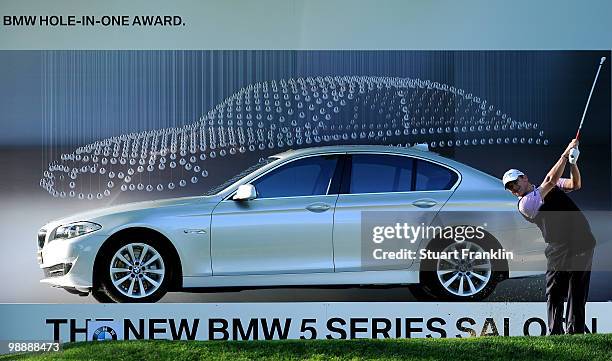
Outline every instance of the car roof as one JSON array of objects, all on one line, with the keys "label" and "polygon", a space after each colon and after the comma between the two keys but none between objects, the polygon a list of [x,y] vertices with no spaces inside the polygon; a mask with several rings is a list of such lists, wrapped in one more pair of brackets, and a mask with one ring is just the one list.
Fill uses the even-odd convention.
[{"label": "car roof", "polygon": [[432,151],[424,150],[425,146],[410,147],[383,145],[337,145],[335,146],[328,146],[312,147],[293,150],[288,150],[272,156],[281,159],[287,159],[312,154],[323,154],[349,152],[361,152],[384,153],[405,155],[412,156],[429,160],[443,164],[448,167],[452,168],[461,174],[462,179],[469,176],[471,183],[478,184],[483,187],[488,186],[495,189],[499,188],[499,179],[458,161],[442,156]]},{"label": "car roof", "polygon": [[328,146],[312,147],[297,149],[292,149],[273,155],[273,157],[282,159],[311,154],[344,152],[356,152],[391,153],[421,156],[429,159],[447,162],[449,159],[432,152],[424,150],[421,146],[417,147],[407,147],[384,145],[337,145],[335,146]]}]

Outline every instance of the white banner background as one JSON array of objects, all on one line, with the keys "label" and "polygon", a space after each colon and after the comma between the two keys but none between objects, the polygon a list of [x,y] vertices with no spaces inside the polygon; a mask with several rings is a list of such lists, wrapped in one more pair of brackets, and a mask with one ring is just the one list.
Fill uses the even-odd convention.
[{"label": "white banner background", "polygon": [[[120,337],[154,339],[241,340],[333,338],[381,338],[466,337],[498,334],[502,336],[539,335],[546,330],[546,304],[539,303],[402,303],[328,302],[289,303],[149,304],[145,305],[131,304],[0,304],[0,340],[42,340],[50,341],[58,338],[61,342],[86,340],[106,320]],[[612,303],[594,302],[587,305],[587,327],[599,333],[612,333]]]}]

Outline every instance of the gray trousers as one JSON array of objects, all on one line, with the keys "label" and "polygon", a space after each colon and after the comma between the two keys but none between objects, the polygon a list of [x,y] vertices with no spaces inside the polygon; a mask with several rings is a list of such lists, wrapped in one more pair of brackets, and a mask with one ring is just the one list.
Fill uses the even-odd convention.
[{"label": "gray trousers", "polygon": [[[586,250],[579,253],[573,252],[564,247],[549,245],[546,250],[548,265],[546,276],[546,292],[549,334],[578,334],[585,333],[585,308],[588,296],[593,254],[593,249]],[[567,304],[565,315],[566,331],[563,327],[564,302],[567,297]]]}]

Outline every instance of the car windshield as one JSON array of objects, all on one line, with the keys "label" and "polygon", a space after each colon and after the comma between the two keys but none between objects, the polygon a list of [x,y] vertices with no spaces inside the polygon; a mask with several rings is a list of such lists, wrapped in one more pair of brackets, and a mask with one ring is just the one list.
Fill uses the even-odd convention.
[{"label": "car windshield", "polygon": [[280,158],[276,157],[267,157],[269,158],[262,159],[255,164],[245,169],[229,179],[222,183],[218,185],[211,188],[211,189],[204,193],[205,196],[208,196],[216,194],[247,175]]}]

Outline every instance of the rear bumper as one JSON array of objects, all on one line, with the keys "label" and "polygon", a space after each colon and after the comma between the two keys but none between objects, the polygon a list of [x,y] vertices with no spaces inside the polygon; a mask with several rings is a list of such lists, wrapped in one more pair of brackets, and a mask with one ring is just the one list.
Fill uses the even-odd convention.
[{"label": "rear bumper", "polygon": [[545,273],[547,264],[544,250],[546,246],[540,230],[535,228],[522,228],[511,230],[499,231],[492,234],[500,241],[504,249],[513,253],[513,258],[508,260],[508,278],[517,278],[541,275]]}]

